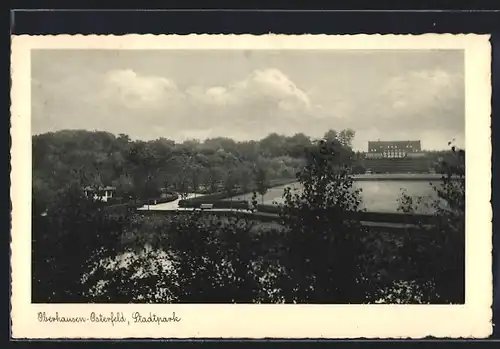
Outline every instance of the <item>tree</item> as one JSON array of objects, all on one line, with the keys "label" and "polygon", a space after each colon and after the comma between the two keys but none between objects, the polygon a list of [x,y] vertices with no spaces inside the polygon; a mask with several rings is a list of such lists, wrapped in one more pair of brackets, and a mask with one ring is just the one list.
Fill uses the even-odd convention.
[{"label": "tree", "polygon": [[406,247],[403,251],[405,259],[410,261],[406,267],[407,272],[406,278],[417,282],[422,294],[420,298],[425,302],[449,304],[454,303],[463,303],[465,299],[465,171],[465,151],[452,146],[451,151],[452,156],[441,164],[444,173],[440,185],[432,185],[437,195],[437,199],[432,199],[428,197],[412,197],[402,192],[399,210],[410,214],[423,208],[432,208],[437,224],[431,227],[419,226],[419,234],[405,235],[402,244]]},{"label": "tree", "polygon": [[148,199],[148,200],[154,198],[159,197],[161,193],[161,185],[159,184],[159,180],[157,177],[149,176],[145,180],[141,188],[140,189],[139,195],[143,198]]},{"label": "tree", "polygon": [[286,137],[276,133],[272,133],[260,141],[260,147],[262,154],[268,157],[276,157],[286,155],[285,144],[286,146]]},{"label": "tree", "polygon": [[363,229],[359,222],[352,219],[349,213],[358,211],[361,200],[358,190],[352,189],[352,179],[348,167],[342,163],[343,157],[336,151],[341,148],[332,141],[322,141],[308,155],[308,161],[305,167],[297,176],[304,190],[299,194],[293,193],[289,187],[285,191],[281,214],[283,225],[287,228],[283,243],[287,252],[281,255],[281,263],[285,271],[280,280],[281,288],[284,296],[288,302],[327,303],[353,303],[365,301],[365,291],[362,283],[363,278],[362,259],[364,255],[364,245],[362,241]]},{"label": "tree", "polygon": [[352,149],[352,142],[354,138],[355,134],[355,131],[351,129],[345,129],[339,132],[331,129],[327,131],[323,137],[323,140],[330,142],[334,141],[337,142],[343,147],[347,148]]},{"label": "tree", "polygon": [[126,158],[130,164],[132,178],[138,194],[141,198],[150,198],[159,195],[161,185],[160,166],[161,160],[157,153],[152,145],[145,142],[135,142],[130,148]]},{"label": "tree", "polygon": [[251,204],[251,208],[252,212],[257,211],[258,208],[257,193],[258,192],[254,191],[252,193]]},{"label": "tree", "polygon": [[125,198],[134,197],[135,199],[136,195],[135,188],[132,177],[128,175],[121,175],[120,177],[112,182],[112,185],[116,188],[116,192],[118,196],[121,196]]},{"label": "tree", "polygon": [[249,191],[252,183],[252,174],[248,164],[243,164],[243,163],[238,166],[238,175],[239,183],[241,186],[241,188],[245,193]]},{"label": "tree", "polygon": [[41,178],[35,174],[33,174],[33,182],[32,186],[33,204],[34,209],[40,214],[46,212],[52,204],[54,200],[55,196],[55,192],[50,188],[49,183]]},{"label": "tree", "polygon": [[193,189],[193,193],[194,193],[198,192],[200,183],[199,179],[200,177],[200,170],[201,172],[200,166],[196,165],[192,165],[190,173],[191,177],[191,184]]},{"label": "tree", "polygon": [[211,192],[217,192],[219,188],[219,184],[222,178],[222,174],[223,172],[220,167],[219,167],[212,165],[208,167],[208,176],[207,180],[209,188]]},{"label": "tree", "polygon": [[264,202],[264,196],[267,192],[269,187],[269,181],[268,183],[267,173],[265,169],[261,167],[256,168],[255,179],[255,183],[257,190],[257,192],[261,195],[262,199],[262,205]]},{"label": "tree", "polygon": [[189,191],[189,178],[185,175],[182,173],[177,176],[176,181],[176,190],[179,194],[182,199],[186,199],[188,197]]},{"label": "tree", "polygon": [[256,162],[258,158],[259,154],[259,142],[255,141],[243,141],[238,144],[238,150],[242,160],[245,161]]},{"label": "tree", "polygon": [[230,169],[227,173],[224,182],[224,187],[227,197],[231,198],[234,194],[238,180],[236,172],[234,169]]},{"label": "tree", "polygon": [[93,265],[98,264],[108,258],[116,255],[123,229],[128,223],[128,216],[114,217],[102,208],[102,203],[82,195],[82,191],[79,185],[72,185],[66,187],[58,193],[48,214],[43,216],[34,210],[32,219],[33,223],[32,294],[32,302],[38,302],[75,303],[88,301],[84,295],[87,289],[85,279],[89,274]]},{"label": "tree", "polygon": [[351,129],[345,129],[340,132],[337,137],[340,144],[345,147],[353,149],[352,148],[352,142],[354,138],[355,134],[355,131]]},{"label": "tree", "polygon": [[286,143],[287,151],[288,155],[295,158],[299,158],[304,156],[305,149],[311,145],[311,141],[309,137],[308,137],[302,133],[298,133],[293,136],[286,139]]},{"label": "tree", "polygon": [[324,134],[323,139],[327,140],[328,141],[336,141],[338,136],[338,132],[332,129],[330,129]]},{"label": "tree", "polygon": [[235,156],[239,156],[238,145],[234,140],[229,138],[223,137],[220,137],[216,138],[206,139],[203,144],[203,147],[206,148],[211,149],[216,151],[223,150],[224,153],[228,153],[233,155]]}]

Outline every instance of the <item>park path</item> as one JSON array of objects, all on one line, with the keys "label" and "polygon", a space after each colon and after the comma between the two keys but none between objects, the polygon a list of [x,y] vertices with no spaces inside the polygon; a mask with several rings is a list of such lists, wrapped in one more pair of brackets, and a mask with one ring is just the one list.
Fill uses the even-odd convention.
[{"label": "park path", "polygon": [[[178,199],[170,202],[158,204],[156,205],[145,205],[137,209],[140,210],[159,210],[163,211],[170,210],[176,210],[180,209],[179,205],[179,201],[183,199],[179,197]],[[190,199],[196,197],[200,197],[204,195],[202,194],[188,193],[186,197],[186,199]]]}]

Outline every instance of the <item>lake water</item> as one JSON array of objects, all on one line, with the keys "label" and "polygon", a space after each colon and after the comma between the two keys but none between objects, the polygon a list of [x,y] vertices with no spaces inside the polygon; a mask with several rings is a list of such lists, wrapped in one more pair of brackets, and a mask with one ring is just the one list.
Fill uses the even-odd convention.
[{"label": "lake water", "polygon": [[[398,198],[400,198],[402,189],[406,190],[406,193],[411,196],[425,196],[436,200],[437,196],[429,181],[424,181],[420,180],[416,181],[404,180],[406,181],[390,180],[386,180],[380,181],[374,180],[372,181],[355,181],[352,187],[362,190],[361,194],[363,201],[362,207],[368,211],[385,212],[397,212],[398,204]],[[264,196],[264,204],[270,205],[283,202],[283,194],[285,187],[290,187],[294,190],[300,191],[301,187],[300,183],[292,183],[292,184],[271,188],[268,191]],[[234,200],[246,200],[251,201],[252,197],[252,193],[240,195],[231,198]],[[258,202],[262,204],[262,197],[258,195]],[[440,185],[436,181],[433,185]],[[426,211],[420,211],[423,213]]]}]

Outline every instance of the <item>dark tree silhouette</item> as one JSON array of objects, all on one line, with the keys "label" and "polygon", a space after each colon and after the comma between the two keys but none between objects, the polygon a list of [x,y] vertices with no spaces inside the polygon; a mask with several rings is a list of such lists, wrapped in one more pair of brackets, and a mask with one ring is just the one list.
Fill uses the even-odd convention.
[{"label": "dark tree silhouette", "polygon": [[262,203],[264,203],[264,196],[267,192],[269,187],[269,183],[267,173],[265,169],[261,167],[260,167],[256,169],[255,178],[255,183],[257,190],[257,192],[261,195]]}]

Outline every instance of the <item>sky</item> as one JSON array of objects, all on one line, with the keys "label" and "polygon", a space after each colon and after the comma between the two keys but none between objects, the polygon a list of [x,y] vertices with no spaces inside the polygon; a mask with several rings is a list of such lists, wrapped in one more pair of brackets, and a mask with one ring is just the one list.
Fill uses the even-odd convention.
[{"label": "sky", "polygon": [[455,139],[457,145],[464,145],[465,131],[464,51],[454,50],[363,50],[178,50],[33,50],[31,56],[32,134],[68,129],[99,130],[127,134],[133,139],[151,140],[162,137],[179,141],[210,138],[222,136],[240,140],[260,139],[273,132],[290,136],[300,132],[312,137],[319,137],[330,129],[340,130],[351,127],[356,133],[353,145],[358,150],[367,150],[368,140],[421,140],[424,149],[446,149],[449,140]]}]

